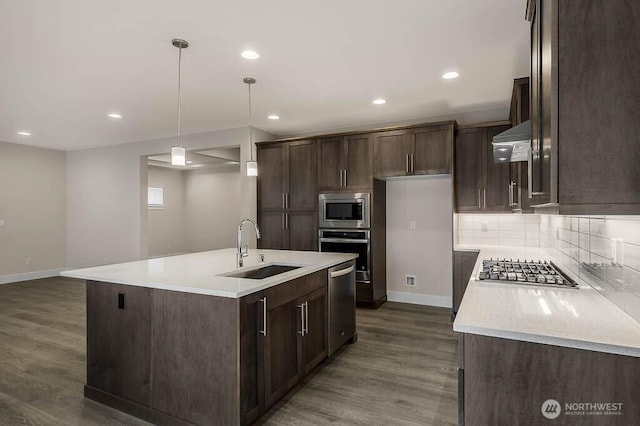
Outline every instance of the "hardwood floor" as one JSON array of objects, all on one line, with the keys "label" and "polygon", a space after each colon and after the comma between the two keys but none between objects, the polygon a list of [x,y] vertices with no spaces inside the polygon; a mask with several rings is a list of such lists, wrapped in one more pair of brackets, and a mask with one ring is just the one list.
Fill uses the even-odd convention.
[{"label": "hardwood floor", "polygon": [[[317,425],[324,424],[347,425],[452,425],[457,423],[457,341],[450,322],[449,310],[396,303],[387,303],[377,310],[357,310],[358,343],[343,348],[337,355],[321,364],[308,378],[261,418],[257,424],[270,425]],[[85,344],[85,287],[83,281],[61,278],[50,278],[19,283],[0,285],[0,425],[145,425],[143,421],[83,398],[83,387],[86,377]]]}]

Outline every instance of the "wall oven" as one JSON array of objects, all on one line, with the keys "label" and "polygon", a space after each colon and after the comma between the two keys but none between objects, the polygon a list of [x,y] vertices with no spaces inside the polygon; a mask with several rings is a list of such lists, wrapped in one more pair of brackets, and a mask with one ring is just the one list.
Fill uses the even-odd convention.
[{"label": "wall oven", "polygon": [[341,193],[339,194],[319,194],[319,228],[346,228],[353,229],[370,227],[370,193]]},{"label": "wall oven", "polygon": [[366,283],[370,283],[370,263],[371,259],[370,238],[370,230],[351,230],[329,229],[319,229],[319,252],[353,253],[358,255],[355,266],[356,272],[356,281]]}]

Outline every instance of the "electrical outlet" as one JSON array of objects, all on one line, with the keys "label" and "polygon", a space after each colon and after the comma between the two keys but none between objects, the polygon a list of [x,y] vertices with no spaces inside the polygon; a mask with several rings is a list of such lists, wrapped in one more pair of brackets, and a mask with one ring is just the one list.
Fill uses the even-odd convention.
[{"label": "electrical outlet", "polygon": [[25,262],[26,265],[30,265],[31,263],[31,258],[27,258],[26,257]]},{"label": "electrical outlet", "polygon": [[405,278],[405,285],[415,287],[416,285],[416,276],[414,275],[406,275]]},{"label": "electrical outlet", "polygon": [[410,221],[410,229],[415,230],[416,228],[416,221]]},{"label": "electrical outlet", "polygon": [[486,223],[482,223],[481,226],[481,231],[484,232],[488,232],[488,224]]},{"label": "electrical outlet", "polygon": [[1,221],[0,219],[0,228],[2,228],[6,227],[6,220],[2,219]]}]

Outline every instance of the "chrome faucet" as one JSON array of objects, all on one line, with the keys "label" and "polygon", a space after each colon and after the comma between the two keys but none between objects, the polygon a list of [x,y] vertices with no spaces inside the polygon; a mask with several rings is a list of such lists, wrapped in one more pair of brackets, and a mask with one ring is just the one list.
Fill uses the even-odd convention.
[{"label": "chrome faucet", "polygon": [[250,222],[253,226],[258,240],[261,236],[260,231],[256,222],[250,219],[242,219],[238,227],[237,242],[237,268],[243,267],[243,258],[248,256],[248,247],[245,246],[244,251],[242,245],[242,227],[245,222]]}]

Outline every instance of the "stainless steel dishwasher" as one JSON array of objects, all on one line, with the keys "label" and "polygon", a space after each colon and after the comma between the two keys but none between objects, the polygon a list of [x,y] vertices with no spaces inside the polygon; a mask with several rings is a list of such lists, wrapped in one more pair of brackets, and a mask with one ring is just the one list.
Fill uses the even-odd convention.
[{"label": "stainless steel dishwasher", "polygon": [[329,269],[328,307],[329,355],[331,355],[345,343],[348,341],[355,342],[357,338],[356,333],[355,290],[355,273],[354,260]]}]

